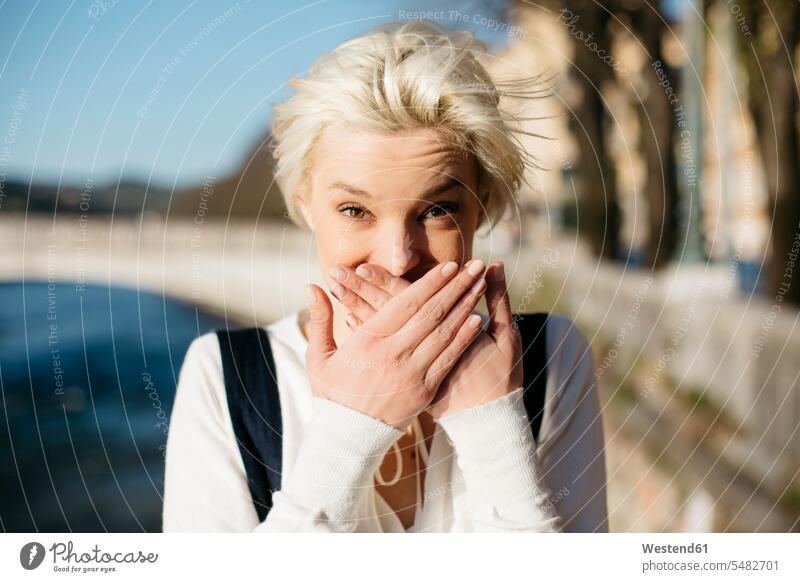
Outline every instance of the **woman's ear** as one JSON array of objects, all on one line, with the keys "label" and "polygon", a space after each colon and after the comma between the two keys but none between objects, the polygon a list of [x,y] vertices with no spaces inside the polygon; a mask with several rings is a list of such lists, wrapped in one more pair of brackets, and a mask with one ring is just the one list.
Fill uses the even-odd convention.
[{"label": "woman's ear", "polygon": [[313,233],[314,227],[312,215],[307,205],[306,205],[304,197],[299,195],[294,195],[293,198],[296,205],[300,210],[307,224]]}]

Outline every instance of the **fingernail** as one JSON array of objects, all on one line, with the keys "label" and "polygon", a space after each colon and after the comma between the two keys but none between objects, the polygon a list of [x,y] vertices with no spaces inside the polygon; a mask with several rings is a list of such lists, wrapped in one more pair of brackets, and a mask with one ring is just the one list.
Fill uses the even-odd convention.
[{"label": "fingernail", "polygon": [[316,294],[313,289],[309,286],[306,286],[305,288],[307,292],[310,305],[311,304],[315,304],[317,300]]},{"label": "fingernail", "polygon": [[471,261],[467,269],[467,271],[470,275],[475,276],[479,275],[483,271],[484,265],[482,261],[478,259]]},{"label": "fingernail", "polygon": [[356,274],[357,274],[362,277],[362,278],[367,279],[371,278],[372,274],[371,270],[363,265],[359,265],[356,269]]},{"label": "fingernail", "polygon": [[498,282],[502,281],[504,278],[504,266],[502,262],[500,262],[495,266],[494,273],[494,280]]},{"label": "fingernail", "polygon": [[446,277],[452,275],[458,268],[458,264],[454,261],[449,261],[443,266],[441,273]]},{"label": "fingernail", "polygon": [[468,318],[467,323],[470,328],[474,328],[478,326],[481,322],[481,316],[477,314],[473,314]]},{"label": "fingernail", "polygon": [[331,284],[331,291],[340,299],[345,295],[346,291],[344,287],[340,284],[337,282],[335,282]]},{"label": "fingernail", "polygon": [[347,276],[347,271],[337,266],[331,269],[329,273],[334,278],[338,280],[345,280]]},{"label": "fingernail", "polygon": [[472,293],[477,294],[481,293],[484,289],[486,285],[486,282],[484,278],[481,278],[472,286],[471,291]]}]

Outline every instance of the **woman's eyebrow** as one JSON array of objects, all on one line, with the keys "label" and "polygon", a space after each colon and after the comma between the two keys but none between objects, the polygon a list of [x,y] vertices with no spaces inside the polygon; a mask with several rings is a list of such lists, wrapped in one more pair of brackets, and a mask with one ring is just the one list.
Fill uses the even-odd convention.
[{"label": "woman's eyebrow", "polygon": [[336,181],[330,185],[329,189],[337,189],[347,191],[353,195],[365,198],[372,198],[371,194],[361,189],[351,185],[338,181]]},{"label": "woman's eyebrow", "polygon": [[430,191],[422,196],[430,198],[448,191],[453,188],[458,187],[462,187],[466,188],[466,185],[458,178],[454,176],[450,176],[446,181],[439,185],[432,188]]},{"label": "woman's eyebrow", "polygon": [[[451,176],[444,182],[434,187],[422,196],[425,198],[429,198],[445,192],[455,187],[467,187],[458,177]],[[368,199],[374,197],[369,192],[354,186],[344,183],[340,181],[336,181],[330,185],[330,189],[338,189],[346,191],[353,195]]]}]

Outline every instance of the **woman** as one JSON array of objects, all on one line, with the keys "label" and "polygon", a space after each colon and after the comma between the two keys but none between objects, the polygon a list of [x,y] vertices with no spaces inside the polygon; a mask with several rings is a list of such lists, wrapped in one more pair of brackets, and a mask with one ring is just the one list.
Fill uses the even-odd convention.
[{"label": "woman", "polygon": [[[192,342],[180,375],[167,444],[164,513],[164,531],[607,531],[603,437],[591,352],[585,337],[565,318],[551,315],[547,321],[547,379],[544,415],[537,444],[534,440],[522,401],[521,342],[510,307],[502,264],[470,259],[476,229],[499,218],[513,201],[529,158],[512,135],[512,117],[500,106],[500,95],[520,94],[519,88],[495,85],[478,59],[486,48],[467,32],[451,32],[429,21],[387,24],[374,33],[348,41],[316,62],[308,78],[291,82],[298,93],[276,108],[272,124],[278,178],[292,220],[314,232],[319,259],[335,302],[318,285],[307,285],[310,306],[266,327],[276,365],[283,424],[282,485],[265,520],[258,521],[225,398],[219,340],[211,333]],[[472,311],[484,295],[490,315],[483,320]]]}]

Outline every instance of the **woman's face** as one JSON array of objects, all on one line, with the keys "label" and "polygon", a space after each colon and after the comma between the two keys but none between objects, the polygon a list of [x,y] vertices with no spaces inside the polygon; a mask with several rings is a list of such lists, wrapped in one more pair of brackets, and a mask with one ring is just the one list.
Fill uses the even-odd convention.
[{"label": "woman's face", "polygon": [[482,209],[476,192],[477,168],[474,158],[466,156],[454,145],[444,142],[433,129],[410,130],[388,135],[347,127],[330,127],[321,134],[312,154],[310,194],[306,200],[296,199],[307,221],[313,225],[322,272],[331,284],[330,269],[339,264],[354,267],[366,262],[380,265],[394,275],[413,282],[438,263],[450,260],[463,264],[470,259],[474,234]]}]

